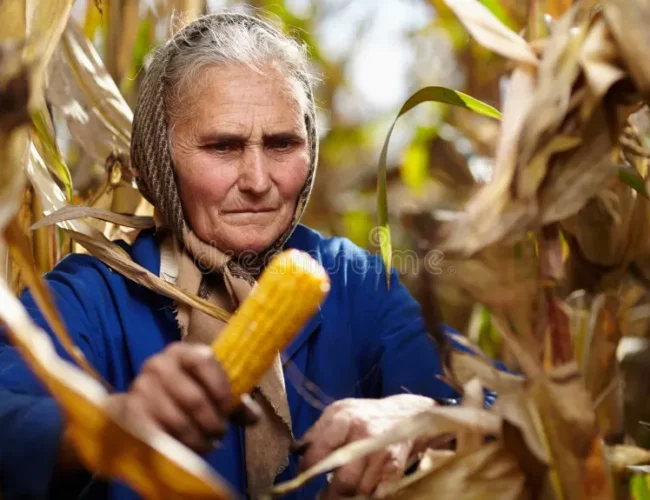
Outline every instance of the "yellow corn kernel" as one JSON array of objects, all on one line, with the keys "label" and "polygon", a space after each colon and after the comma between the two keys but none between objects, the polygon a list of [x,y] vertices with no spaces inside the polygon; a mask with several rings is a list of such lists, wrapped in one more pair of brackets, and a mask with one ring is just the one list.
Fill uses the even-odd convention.
[{"label": "yellow corn kernel", "polygon": [[276,354],[284,349],[312,316],[331,288],[329,278],[322,266],[307,254],[297,250],[287,250],[274,257],[263,272],[255,288],[233,316],[212,345],[216,357],[228,376],[234,396],[238,398],[243,394],[251,391],[272,365]]}]

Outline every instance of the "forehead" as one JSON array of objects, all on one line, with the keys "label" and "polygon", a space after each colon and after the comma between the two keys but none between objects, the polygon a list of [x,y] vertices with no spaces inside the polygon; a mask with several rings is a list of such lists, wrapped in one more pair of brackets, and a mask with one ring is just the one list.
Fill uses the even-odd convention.
[{"label": "forehead", "polygon": [[286,125],[298,126],[304,122],[304,105],[299,98],[301,91],[293,79],[288,78],[272,65],[261,66],[257,69],[240,64],[204,66],[197,74],[196,81],[187,83],[182,106],[189,110],[194,119],[210,121],[245,121],[253,117],[268,122],[277,122]]}]

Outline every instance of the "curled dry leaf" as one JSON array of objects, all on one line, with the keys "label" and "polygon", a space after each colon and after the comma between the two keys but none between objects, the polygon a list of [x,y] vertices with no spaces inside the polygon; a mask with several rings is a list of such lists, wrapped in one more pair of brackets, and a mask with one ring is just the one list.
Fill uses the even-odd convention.
[{"label": "curled dry leaf", "polygon": [[580,62],[585,78],[588,93],[583,100],[581,112],[581,118],[585,120],[602,100],[614,84],[626,77],[618,48],[602,14],[598,14],[593,18],[592,25],[587,34],[579,56]]},{"label": "curled dry leaf", "polygon": [[611,179],[616,176],[616,169],[612,159],[612,155],[615,145],[612,139],[612,129],[620,131],[620,124],[613,124],[602,109],[598,108],[587,124],[582,135],[583,140],[581,145],[576,149],[556,155],[553,160],[553,164],[545,181],[545,186],[539,194],[539,200],[541,215],[541,222],[546,224],[561,220],[574,214],[582,208],[590,198],[597,194],[607,183]]},{"label": "curled dry leaf", "polygon": [[272,489],[271,494],[276,495],[285,495],[297,489],[310,480],[319,475],[393,444],[420,436],[434,437],[446,434],[454,434],[462,430],[472,431],[483,436],[500,434],[501,419],[492,413],[481,409],[456,407],[435,407],[404,420],[381,435],[353,442],[335,451],[326,458],[292,480],[277,485]]},{"label": "curled dry leaf", "polygon": [[479,379],[483,386],[499,394],[505,394],[522,389],[525,383],[525,379],[521,376],[509,373],[496,369],[492,362],[471,354],[452,350],[450,355],[451,367],[455,376],[459,383],[465,384],[475,377]]},{"label": "curled dry leaf", "polygon": [[31,85],[29,71],[22,58],[22,44],[14,42],[0,43],[0,130],[7,132],[21,125],[25,125],[29,120],[28,104]]},{"label": "curled dry leaf", "polygon": [[484,5],[477,0],[445,0],[445,2],[476,40],[481,45],[507,58],[526,64],[537,65],[538,60],[534,52],[525,40],[507,27]]},{"label": "curled dry leaf", "polygon": [[[4,228],[14,215],[18,209],[25,179],[22,167],[28,143],[28,133],[26,125],[29,119],[28,104],[30,92],[30,77],[28,69],[22,62],[21,53],[21,48],[17,43],[10,42],[0,44],[0,194],[0,228]],[[0,13],[4,12],[8,5],[0,6]]]},{"label": "curled dry leaf", "polygon": [[433,493],[436,498],[447,499],[460,498],[470,500],[481,500],[491,498],[507,500],[522,500],[530,497],[526,489],[526,479],[517,461],[516,457],[505,450],[502,443],[498,441],[483,446],[477,450],[466,454],[457,453],[454,457],[444,461],[437,467],[425,474],[418,480],[401,489],[395,497],[413,499],[431,499]]},{"label": "curled dry leaf", "polygon": [[557,478],[553,482],[558,498],[613,499],[612,486],[601,440],[596,423],[596,417],[591,399],[584,387],[576,364],[572,363],[555,369],[547,375],[539,377],[532,381],[531,394],[539,416],[542,431],[547,446],[552,478]]},{"label": "curled dry leaf", "polygon": [[65,361],[57,355],[50,338],[33,323],[20,303],[0,279],[0,317],[7,326],[10,337],[24,358],[53,396],[57,399],[66,415],[70,435],[81,458],[89,469],[107,477],[116,477],[126,481],[144,497],[154,499],[220,499],[232,496],[225,484],[207,465],[200,457],[164,433],[150,427],[144,427],[103,409],[107,394],[100,384],[73,365]]},{"label": "curled dry leaf", "polygon": [[424,452],[416,471],[396,481],[382,485],[381,491],[376,491],[374,496],[378,498],[389,498],[393,496],[397,497],[401,495],[401,492],[411,485],[417,482],[448,462],[456,457],[456,452],[449,450],[441,450],[429,449]]},{"label": "curled dry leaf", "polygon": [[[83,221],[76,219],[57,222],[62,228],[93,255],[110,267],[130,279],[146,287],[151,290],[191,306],[215,318],[227,321],[230,316],[226,311],[185,291],[177,286],[160,278],[133,261],[129,254],[121,247],[107,239],[102,232]],[[26,171],[31,182],[40,198],[46,212],[51,213],[66,206],[65,196],[58,186],[52,181],[50,174],[36,150],[32,145]],[[115,217],[115,220],[124,220],[124,216],[117,214],[110,216],[104,212],[100,212],[105,217]],[[142,218],[135,217],[136,224],[143,224]],[[58,218],[54,214],[53,219]]]},{"label": "curled dry leaf", "polygon": [[[16,3],[24,3],[25,9],[27,43],[25,53],[26,60],[32,65],[33,91],[30,101],[30,108],[37,109],[44,107],[42,90],[45,83],[45,76],[46,68],[57,46],[70,15],[74,0],[50,0],[46,2],[39,2],[32,0],[27,0],[23,2],[15,2],[15,0],[7,0]],[[5,22],[10,23],[10,19],[2,18]]]},{"label": "curled dry leaf", "polygon": [[642,465],[650,465],[650,450],[628,445],[616,445],[614,446],[606,447],[605,452],[608,460],[614,472],[619,473],[623,472],[627,467]]},{"label": "curled dry leaf", "polygon": [[515,172],[517,144],[530,103],[530,97],[533,93],[535,74],[530,68],[518,67],[512,74],[509,85],[508,96],[505,102],[500,136],[497,144],[496,161],[493,180],[488,184],[480,188],[468,202],[464,211],[458,219],[443,225],[441,231],[443,249],[467,255],[471,255],[513,231],[521,219],[529,220],[532,216],[530,206],[523,203],[513,203],[510,199],[510,185]]},{"label": "curled dry leaf", "polygon": [[72,18],[68,24],[50,65],[47,97],[63,114],[73,137],[79,144],[96,161],[102,164],[111,153],[116,152],[129,154],[130,133],[133,114],[111,77],[106,70],[99,56],[92,45]]},{"label": "curled dry leaf", "polygon": [[583,375],[586,388],[592,399],[595,408],[599,430],[604,436],[617,435],[622,432],[623,421],[622,417],[623,405],[616,352],[622,333],[618,317],[622,304],[614,293],[610,293],[597,296],[582,306],[566,307],[571,319],[570,324],[579,326],[580,330],[572,332],[576,348],[576,357]]},{"label": "curled dry leaf", "polygon": [[647,58],[650,51],[650,34],[647,27],[650,22],[650,4],[645,0],[608,0],[603,3],[603,11],[609,27],[613,33],[625,64],[637,87],[646,97],[650,95],[650,68],[647,63]]},{"label": "curled dry leaf", "polygon": [[29,247],[29,242],[15,218],[6,227],[4,233],[5,239],[9,248],[11,257],[20,270],[22,279],[29,288],[38,306],[48,323],[66,351],[88,374],[101,381],[100,377],[68,334],[64,324],[54,304],[54,300],[37,267],[33,260],[32,251]]},{"label": "curled dry leaf", "polygon": [[131,62],[133,50],[135,45],[140,21],[139,16],[139,4],[138,0],[126,0],[124,1],[110,4],[108,10],[107,35],[106,66],[115,82],[121,83],[126,74]]},{"label": "curled dry leaf", "polygon": [[[499,240],[518,237],[528,230],[566,218],[580,210],[617,172],[612,157],[617,145],[615,138],[619,135],[628,116],[635,108],[622,104],[635,96],[621,88],[614,92],[608,92],[622,77],[615,67],[619,54],[613,52],[614,45],[601,17],[597,15],[593,21],[579,9],[572,9],[554,26],[537,71],[537,80],[529,79],[523,66],[514,73],[511,90],[505,105],[504,126],[497,150],[497,164],[493,181],[479,190],[468,203],[464,214],[443,226],[443,248],[469,255]],[[588,97],[591,113],[580,107]],[[588,82],[590,93],[586,92],[584,82]]]},{"label": "curled dry leaf", "polygon": [[[484,408],[484,400],[483,387],[479,378],[473,378],[463,386],[463,396],[462,407],[480,409]],[[484,440],[484,436],[471,430],[462,430],[457,433],[456,440],[456,452],[462,454],[474,452],[480,448]]]},{"label": "curled dry leaf", "polygon": [[154,227],[154,221],[152,217],[146,216],[142,216],[119,214],[104,209],[92,207],[70,205],[62,208],[50,214],[31,226],[29,230],[35,230],[39,228],[65,221],[89,217],[127,227],[137,229],[146,229]]}]

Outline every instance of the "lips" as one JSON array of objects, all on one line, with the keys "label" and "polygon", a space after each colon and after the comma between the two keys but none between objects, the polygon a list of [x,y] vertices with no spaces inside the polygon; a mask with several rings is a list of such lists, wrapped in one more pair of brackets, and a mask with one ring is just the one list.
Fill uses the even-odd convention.
[{"label": "lips", "polygon": [[274,212],[278,210],[277,208],[244,208],[246,209],[229,210],[222,212],[227,215],[248,214],[261,214],[265,213]]}]

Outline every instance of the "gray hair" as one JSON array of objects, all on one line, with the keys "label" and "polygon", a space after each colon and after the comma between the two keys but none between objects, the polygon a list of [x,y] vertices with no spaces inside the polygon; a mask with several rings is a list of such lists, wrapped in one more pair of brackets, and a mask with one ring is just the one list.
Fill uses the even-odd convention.
[{"label": "gray hair", "polygon": [[306,49],[295,40],[286,36],[265,24],[219,21],[206,24],[199,37],[182,31],[171,42],[175,48],[174,54],[167,65],[165,76],[167,83],[167,111],[172,123],[182,119],[193,113],[192,109],[182,105],[191,81],[192,86],[201,85],[201,71],[206,67],[230,64],[242,64],[258,72],[263,72],[266,66],[273,66],[286,77],[287,89],[288,93],[303,110],[308,107],[308,95],[313,79],[309,71],[309,63]]},{"label": "gray hair", "polygon": [[187,225],[177,187],[170,142],[170,113],[175,99],[181,98],[188,80],[194,78],[206,65],[241,63],[259,69],[266,64],[276,65],[288,78],[288,85],[293,88],[305,120],[311,159],[310,171],[299,195],[292,224],[265,253],[270,254],[282,248],[301,218],[312,190],[317,165],[318,145],[314,99],[311,86],[312,78],[308,70],[308,59],[304,48],[264,21],[247,15],[231,13],[221,13],[201,17],[183,28],[156,53],[143,80],[134,112],[131,146],[131,165],[136,174],[138,186],[144,197],[159,209],[165,223],[182,243],[184,231]]}]

